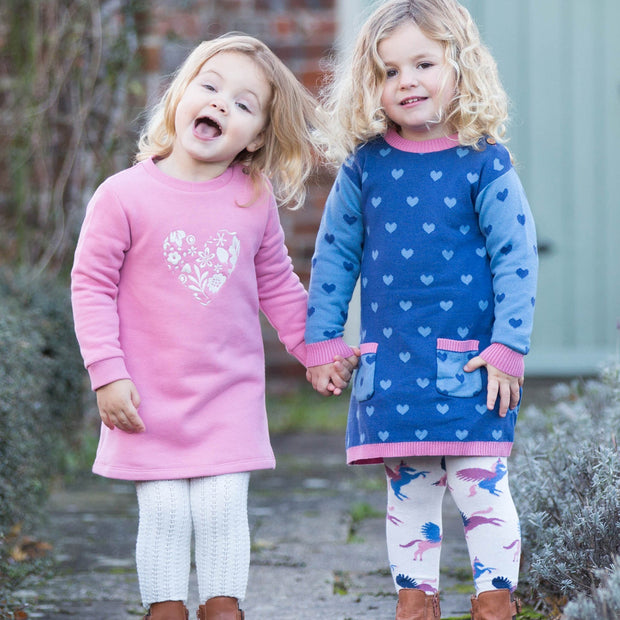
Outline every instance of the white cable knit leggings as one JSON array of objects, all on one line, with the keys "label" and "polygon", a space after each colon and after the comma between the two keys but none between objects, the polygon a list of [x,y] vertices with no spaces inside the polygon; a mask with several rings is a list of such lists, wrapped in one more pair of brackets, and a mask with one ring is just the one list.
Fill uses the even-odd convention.
[{"label": "white cable knit leggings", "polygon": [[154,602],[173,600],[187,601],[190,567],[192,530],[195,538],[195,558],[200,598],[202,602],[216,596],[230,596],[241,600],[245,597],[250,563],[250,539],[247,509],[247,499],[250,474],[246,472],[199,478],[140,482],[136,484],[139,509],[139,522],[136,551],[137,568],[143,605],[147,607]]},{"label": "white cable knit leggings", "polygon": [[388,551],[392,573],[396,588],[416,588],[432,593],[439,589],[440,555],[443,534],[442,521],[442,502],[446,488],[450,490],[462,518],[475,586],[477,593],[495,589],[516,589],[518,581],[521,536],[518,517],[509,489],[506,459],[502,457],[438,457],[385,458],[388,487],[388,506],[386,528]]}]

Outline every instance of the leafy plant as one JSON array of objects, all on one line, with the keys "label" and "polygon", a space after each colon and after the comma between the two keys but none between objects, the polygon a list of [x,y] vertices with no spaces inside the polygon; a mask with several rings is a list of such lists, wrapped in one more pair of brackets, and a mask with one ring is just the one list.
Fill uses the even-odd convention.
[{"label": "leafy plant", "polygon": [[512,467],[512,484],[515,500],[520,512],[524,557],[522,587],[529,588],[529,598],[551,614],[558,614],[568,601],[581,596],[590,596],[601,584],[601,576],[611,569],[620,546],[620,460],[615,436],[620,422],[620,369],[616,366],[606,367],[597,381],[578,381],[558,389],[563,398],[556,406],[543,413],[531,408],[521,421],[522,440],[518,443]]}]

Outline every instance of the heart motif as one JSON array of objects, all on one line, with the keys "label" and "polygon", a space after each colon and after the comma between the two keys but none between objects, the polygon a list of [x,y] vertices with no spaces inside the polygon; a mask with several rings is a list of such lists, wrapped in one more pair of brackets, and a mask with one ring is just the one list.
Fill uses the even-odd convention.
[{"label": "heart motif", "polygon": [[398,413],[401,415],[405,415],[409,410],[409,405],[405,404],[397,404],[396,408]]},{"label": "heart motif", "polygon": [[379,439],[383,442],[385,442],[389,437],[389,432],[387,431],[379,431],[378,434]]},{"label": "heart motif", "polygon": [[163,243],[163,256],[169,269],[176,274],[179,282],[190,291],[193,297],[202,305],[207,306],[221,290],[234,270],[240,253],[240,242],[236,234],[226,230],[221,230],[209,237],[203,242],[199,242],[194,234],[189,234],[182,230],[175,230],[166,237]]},{"label": "heart motif", "polygon": [[461,441],[465,439],[468,435],[468,431],[464,429],[460,430],[460,429],[455,432],[457,439],[461,440]]},{"label": "heart motif", "polygon": [[428,431],[425,429],[422,430],[418,429],[415,432],[416,437],[420,440],[421,440],[425,439],[428,434]]},{"label": "heart motif", "polygon": [[453,250],[449,250],[446,249],[442,250],[442,255],[446,261],[447,261],[451,260],[454,254],[454,252]]}]

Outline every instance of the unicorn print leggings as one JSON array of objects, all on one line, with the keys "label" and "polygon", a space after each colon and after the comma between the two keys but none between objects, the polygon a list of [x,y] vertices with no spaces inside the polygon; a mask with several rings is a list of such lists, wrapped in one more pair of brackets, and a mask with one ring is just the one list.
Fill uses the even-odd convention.
[{"label": "unicorn print leggings", "polygon": [[494,589],[516,589],[518,581],[520,550],[520,532],[518,516],[509,490],[506,459],[501,457],[432,457],[385,458],[388,495],[386,531],[389,560],[396,589],[417,588],[430,594],[439,590],[439,573],[442,536],[442,500],[448,487],[461,514],[477,594]]}]

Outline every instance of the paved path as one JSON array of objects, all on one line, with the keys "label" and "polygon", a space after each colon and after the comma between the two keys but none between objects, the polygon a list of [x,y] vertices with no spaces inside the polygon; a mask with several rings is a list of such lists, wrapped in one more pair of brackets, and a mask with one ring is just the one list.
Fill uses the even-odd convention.
[{"label": "paved path", "polygon": [[[343,437],[339,435],[293,435],[273,438],[278,464],[277,470],[252,473],[249,508],[253,543],[249,588],[243,607],[248,620],[393,620],[396,599],[386,557],[384,529],[385,483],[381,466],[347,467],[343,461]],[[142,615],[134,561],[137,509],[133,485],[92,477],[84,488],[56,490],[49,503],[50,520],[44,535],[53,544],[57,568],[48,580],[33,579],[24,583],[17,595],[29,602],[29,617],[50,620],[139,620]],[[446,494],[441,590],[443,618],[469,617],[470,572],[460,516]],[[189,597],[190,619],[198,604],[194,573]],[[351,515],[360,510],[370,515],[356,522]]]}]

